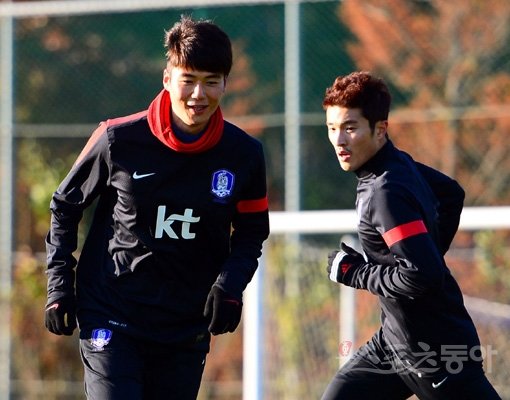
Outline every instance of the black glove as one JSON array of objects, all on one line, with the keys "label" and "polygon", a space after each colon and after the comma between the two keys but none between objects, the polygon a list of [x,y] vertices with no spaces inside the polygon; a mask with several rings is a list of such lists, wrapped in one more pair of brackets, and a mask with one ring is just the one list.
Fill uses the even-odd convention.
[{"label": "black glove", "polygon": [[234,332],[240,321],[242,310],[242,301],[236,299],[229,295],[217,286],[213,285],[207,299],[203,315],[211,321],[208,329],[211,334],[216,335],[222,334],[228,332]]},{"label": "black glove", "polygon": [[328,262],[327,271],[330,279],[335,282],[341,283],[345,283],[344,279],[348,272],[352,272],[360,266],[366,264],[366,262],[362,254],[342,242],[340,251],[337,250],[332,252],[328,255]]},{"label": "black glove", "polygon": [[45,315],[45,327],[51,332],[57,335],[65,335],[69,336],[73,334],[74,329],[77,327],[76,316],[76,304],[74,296],[70,297],[64,297],[46,306]]}]

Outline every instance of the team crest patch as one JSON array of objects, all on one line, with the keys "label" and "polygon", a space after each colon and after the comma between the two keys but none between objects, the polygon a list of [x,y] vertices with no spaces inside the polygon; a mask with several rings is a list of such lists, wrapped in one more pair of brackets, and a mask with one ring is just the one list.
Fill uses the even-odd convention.
[{"label": "team crest patch", "polygon": [[211,191],[219,198],[224,198],[231,195],[234,183],[234,174],[233,174],[227,170],[222,169],[214,172],[212,179],[212,186]]},{"label": "team crest patch", "polygon": [[102,351],[104,347],[108,344],[111,339],[112,335],[112,331],[107,329],[94,329],[92,332],[92,336],[90,340],[91,345],[93,346],[96,351]]}]

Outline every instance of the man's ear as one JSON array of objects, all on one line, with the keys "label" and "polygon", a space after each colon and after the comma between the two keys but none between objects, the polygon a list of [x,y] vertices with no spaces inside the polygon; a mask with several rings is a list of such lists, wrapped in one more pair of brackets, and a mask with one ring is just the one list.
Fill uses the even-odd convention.
[{"label": "man's ear", "polygon": [[388,121],[386,120],[380,120],[382,121],[377,121],[375,127],[375,132],[378,138],[381,139],[382,139],[386,138],[387,134],[388,126]]},{"label": "man's ear", "polygon": [[165,89],[168,91],[170,90],[171,72],[169,69],[165,68],[163,71],[163,79],[162,81],[164,89]]}]

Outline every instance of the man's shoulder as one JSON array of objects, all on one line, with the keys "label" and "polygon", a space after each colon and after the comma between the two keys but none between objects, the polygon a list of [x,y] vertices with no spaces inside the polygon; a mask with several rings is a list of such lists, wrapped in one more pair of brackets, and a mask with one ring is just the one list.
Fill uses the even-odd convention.
[{"label": "man's shoulder", "polygon": [[107,119],[104,123],[107,129],[115,129],[124,127],[131,126],[137,123],[142,122],[146,123],[147,119],[147,109],[136,113],[125,116],[112,118],[111,119]]},{"label": "man's shoulder", "polygon": [[408,185],[416,181],[419,177],[419,173],[416,161],[406,152],[396,149],[396,150],[392,157],[388,159],[384,173],[380,176],[380,180],[387,183],[396,184],[403,184]]},{"label": "man's shoulder", "polygon": [[232,141],[238,144],[244,145],[249,147],[253,146],[254,147],[261,147],[260,141],[255,137],[249,134],[241,128],[234,124],[225,120],[224,123],[224,134],[227,140]]},{"label": "man's shoulder", "polygon": [[408,197],[410,194],[415,192],[420,180],[414,161],[410,158],[398,156],[389,160],[383,173],[375,176],[370,184],[372,197],[378,202],[382,203],[390,201],[395,201],[396,198]]},{"label": "man's shoulder", "polygon": [[138,143],[142,142],[145,143],[148,138],[152,137],[152,135],[144,134],[150,132],[150,128],[147,119],[147,111],[142,111],[130,115],[119,117],[109,119],[101,123],[107,135],[110,144],[127,141],[129,142]]}]

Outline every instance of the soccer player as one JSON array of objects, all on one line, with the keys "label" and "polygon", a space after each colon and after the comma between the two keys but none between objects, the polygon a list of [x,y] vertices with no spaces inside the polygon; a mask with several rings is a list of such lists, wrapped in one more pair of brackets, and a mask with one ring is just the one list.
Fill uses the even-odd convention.
[{"label": "soccer player", "polygon": [[500,399],[484,374],[479,339],[474,325],[464,306],[461,290],[445,264],[444,257],[457,230],[464,199],[464,191],[454,180],[435,170],[417,162],[394,146],[388,136],[388,118],[391,99],[386,83],[366,72],[355,72],[338,78],[326,91],[323,104],[326,113],[328,136],[343,170],[355,172],[358,180],[356,207],[358,215],[358,235],[365,256],[342,243],[341,248],[329,254],[328,271],[331,280],[358,289],[366,290],[378,296],[382,312],[382,326],[335,375],[323,394],[322,400],[349,399],[406,399],[415,394],[421,399]]},{"label": "soccer player", "polygon": [[[164,35],[167,63],[163,73],[163,88],[145,111],[100,123],[67,175],[54,194],[51,203],[51,227],[47,236],[48,296],[45,315],[47,330],[58,335],[71,335],[78,324],[87,399],[97,400],[196,399],[209,347],[210,336],[234,331],[240,322],[243,292],[256,270],[263,242],[269,235],[268,210],[264,156],[261,144],[239,128],[224,120],[219,106],[232,64],[231,42],[226,33],[210,21],[183,17]],[[77,230],[82,214],[96,199],[98,204],[78,262],[72,257],[77,245]]]}]

